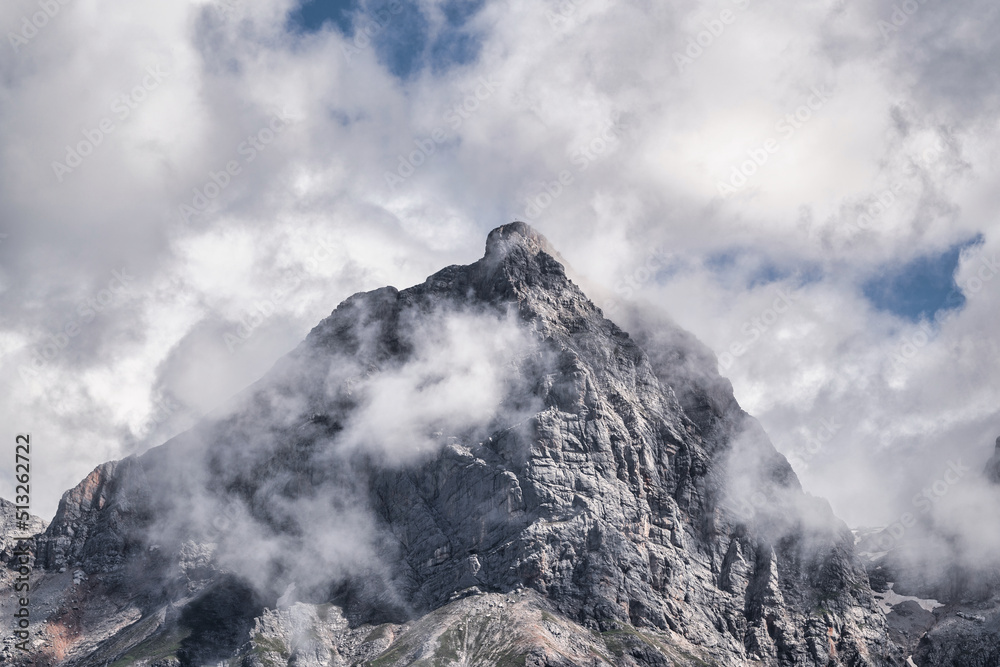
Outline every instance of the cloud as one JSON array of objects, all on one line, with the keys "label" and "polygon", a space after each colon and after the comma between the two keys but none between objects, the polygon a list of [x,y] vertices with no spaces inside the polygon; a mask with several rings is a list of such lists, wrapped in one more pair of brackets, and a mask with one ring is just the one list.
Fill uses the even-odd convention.
[{"label": "cloud", "polygon": [[305,600],[327,600],[332,589],[358,574],[380,591],[355,592],[386,614],[404,608],[391,567],[399,537],[385,533],[383,518],[374,513],[372,484],[392,482],[396,469],[422,464],[446,446],[466,451],[500,432],[519,425],[544,408],[525,385],[538,379],[522,369],[546,368],[551,361],[519,315],[422,302],[421,297],[385,290],[372,297],[362,296],[343,306],[292,354],[286,357],[262,380],[215,411],[207,421],[137,459],[141,465],[119,468],[119,485],[135,484],[139,490],[130,497],[152,521],[141,525],[142,539],[163,554],[179,553],[179,571],[162,571],[165,582],[180,574],[195,588],[220,569],[252,582],[264,599],[276,599],[294,587],[295,595]]},{"label": "cloud", "polygon": [[[34,510],[51,516],[59,495],[101,461],[147,448],[178,432],[262,373],[348,295],[389,284],[407,287],[445,265],[474,261],[490,228],[526,216],[550,239],[594,293],[666,311],[717,352],[746,347],[727,370],[739,398],[796,466],[805,486],[852,523],[887,522],[950,455],[983,462],[998,431],[996,312],[1000,281],[976,275],[999,248],[996,227],[996,12],[985,0],[922,4],[890,31],[895,2],[863,4],[829,0],[790,7],[765,1],[670,4],[577,0],[562,3],[488,2],[465,14],[453,3],[406,3],[407,15],[426,17],[420,45],[389,27],[348,58],[364,14],[352,14],[353,32],[332,26],[312,32],[293,29],[291,0],[174,3],[151,10],[104,0],[95,10],[70,2],[0,61],[0,374],[0,417],[15,430],[30,430],[40,443]],[[925,324],[874,307],[864,292],[865,281],[892,266],[912,266],[981,236],[982,244],[959,255],[954,276],[966,304],[948,312],[927,311]],[[20,374],[122,268],[134,277],[133,296],[110,303],[46,360],[40,381],[24,382]],[[376,406],[420,385],[430,370],[414,375],[386,374],[367,397]],[[52,167],[84,144],[107,117],[115,126],[61,182]],[[26,0],[0,8],[0,27],[18,36],[39,5]],[[476,403],[448,383],[429,390],[437,399],[459,394],[469,414],[486,415],[492,402]],[[700,38],[707,46],[682,72],[675,58]],[[735,169],[753,172],[734,195],[719,196]],[[800,454],[831,421],[840,427],[806,458]],[[769,313],[780,291],[795,304],[773,322]],[[710,261],[735,250],[742,259],[723,272]],[[167,73],[156,87],[135,93],[156,67]],[[719,35],[711,31],[724,10],[734,18]],[[124,119],[113,108],[124,95],[134,106]],[[403,164],[413,171],[393,187],[387,181]],[[310,262],[322,242],[334,248],[327,259]],[[672,258],[663,269],[648,270],[653,255]],[[453,362],[425,351],[425,367]],[[390,435],[358,426],[358,438]],[[0,495],[10,496],[13,480],[1,477]],[[476,383],[477,369],[469,365],[459,376]],[[277,116],[288,121],[279,134],[269,127]],[[445,423],[456,415],[424,410]]]},{"label": "cloud", "polygon": [[359,408],[350,417],[340,438],[342,447],[378,454],[392,465],[412,463],[434,453],[449,439],[468,445],[484,439],[499,421],[507,426],[530,415],[522,409],[513,414],[503,405],[517,398],[509,395],[511,385],[516,382],[519,361],[539,353],[515,319],[498,319],[485,315],[442,312],[433,317],[416,319],[403,344],[413,345],[410,357],[405,365],[375,370],[373,375],[352,391],[358,394]]}]

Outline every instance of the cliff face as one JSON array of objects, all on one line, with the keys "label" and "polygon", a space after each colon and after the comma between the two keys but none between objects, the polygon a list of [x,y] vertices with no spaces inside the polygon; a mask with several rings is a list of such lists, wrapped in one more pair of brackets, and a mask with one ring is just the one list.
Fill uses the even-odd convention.
[{"label": "cliff face", "polygon": [[[739,408],[711,353],[670,323],[631,336],[604,316],[569,279],[546,240],[521,222],[491,232],[484,258],[469,266],[451,266],[406,291],[387,288],[351,297],[226,411],[141,457],[103,465],[67,495],[39,543],[38,560],[48,571],[42,593],[60,601],[59,572],[82,572],[90,588],[79,594],[81,619],[56,650],[47,624],[39,620],[39,660],[65,664],[199,664],[222,660],[244,665],[286,664],[779,665],[902,665],[853,548],[853,536],[824,503],[804,495],[793,472],[754,420]],[[105,615],[99,640],[85,613],[101,599],[131,611]]]},{"label": "cliff face", "polygon": [[42,532],[46,526],[45,520],[30,514],[22,527],[17,520],[18,513],[15,504],[0,498],[0,563],[6,563],[11,551],[17,546],[18,537],[30,537]]},{"label": "cliff face", "polygon": [[[886,532],[876,537],[883,544],[893,545],[887,553],[881,553],[872,564],[873,579],[882,579],[893,583],[893,592],[920,599],[926,609],[918,609],[914,601],[894,606],[887,617],[892,635],[901,627],[905,631],[895,638],[918,666],[931,665],[943,667],[987,667],[1000,664],[1000,558],[995,549],[995,509],[1000,501],[1000,437],[994,453],[979,477],[964,479],[958,492],[967,494],[950,511],[924,518],[915,528],[900,539],[892,539]],[[914,624],[916,631],[905,632]]]}]

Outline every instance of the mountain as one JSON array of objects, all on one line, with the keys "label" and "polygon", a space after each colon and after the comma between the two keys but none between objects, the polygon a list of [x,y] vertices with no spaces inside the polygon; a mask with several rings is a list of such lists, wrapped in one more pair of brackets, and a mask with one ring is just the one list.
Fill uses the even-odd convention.
[{"label": "mountain", "polygon": [[0,563],[6,563],[16,546],[17,536],[38,534],[45,529],[46,525],[44,520],[36,516],[29,514],[25,527],[18,527],[16,506],[10,502],[0,498]]},{"label": "mountain", "polygon": [[260,380],[192,429],[142,455],[102,465],[63,497],[52,523],[36,537],[31,657],[4,646],[4,662],[15,665],[372,665],[572,665],[873,666],[903,665],[849,531],[824,502],[803,492],[792,469],[754,419],[740,409],[711,352],[673,324],[634,317],[631,335],[606,318],[573,281],[544,237],[517,221],[490,232],[484,257],[469,266],[450,266],[405,291],[389,287],[351,296]]},{"label": "mountain", "polygon": [[859,549],[868,551],[870,579],[879,597],[893,603],[887,615],[891,638],[920,666],[949,667],[993,667],[1000,664],[1000,561],[994,515],[987,509],[1000,506],[1000,438],[997,438],[996,449],[981,475],[965,474],[964,465],[954,464],[953,486],[931,487],[924,510],[904,532],[897,526],[872,534],[859,542]]}]

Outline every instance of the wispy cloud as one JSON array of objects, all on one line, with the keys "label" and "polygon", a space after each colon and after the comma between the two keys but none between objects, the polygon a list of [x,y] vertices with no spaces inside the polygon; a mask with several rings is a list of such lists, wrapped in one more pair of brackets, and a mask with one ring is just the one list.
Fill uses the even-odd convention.
[{"label": "wispy cloud", "polygon": [[[1000,282],[978,277],[983,261],[964,252],[946,267],[966,302],[960,308],[922,310],[926,323],[872,305],[863,285],[888,266],[914,266],[981,235],[981,252],[991,261],[996,248],[997,16],[986,0],[923,4],[887,35],[897,2],[849,3],[833,0],[782,7],[767,2],[657,5],[589,0],[550,6],[517,0],[476,3],[409,2],[385,19],[381,4],[349,3],[320,30],[292,0],[237,3],[177,3],[150,8],[106,0],[95,9],[69,1],[29,38],[23,35],[41,5],[27,0],[0,8],[0,27],[28,41],[0,61],[0,285],[1,417],[50,444],[37,459],[39,512],[50,515],[60,494],[99,462],[154,445],[259,376],[347,296],[360,290],[416,283],[442,266],[475,260],[488,229],[527,213],[596,292],[613,293],[617,284],[646,265],[653,249],[684,259],[633,285],[629,297],[665,311],[720,353],[743,341],[743,326],[767,315],[779,291],[798,300],[730,366],[737,396],[785,452],[795,452],[824,419],[844,425],[800,470],[805,485],[854,523],[893,520],[893,500],[913,481],[934,477],[940,453],[983,462],[998,428],[996,309]],[[122,265],[135,275],[135,302],[102,312],[45,365],[51,381],[26,390],[17,375],[46,338],[70,324],[79,301],[94,297]],[[51,165],[91,134],[123,94],[137,105],[61,183]],[[810,275],[764,271],[753,281],[727,279],[707,260],[738,246],[772,268],[810,267]],[[233,353],[223,338],[292,275],[300,282]],[[439,127],[448,130],[432,156],[393,190],[384,176]],[[249,162],[239,148],[280,114],[291,122]],[[501,83],[457,128],[444,119],[485,81]],[[892,365],[893,353],[926,324],[935,332],[909,363]],[[385,401],[420,378],[389,375],[369,400]],[[170,74],[138,104],[146,65],[156,64]],[[305,267],[316,239],[330,239],[336,250],[328,261]],[[680,72],[675,57],[702,37],[702,52]],[[747,182],[723,199],[718,188],[737,168]],[[776,126],[790,114],[799,125],[790,137]],[[179,406],[162,419],[164,396]],[[11,495],[10,478],[0,478],[0,495]],[[461,403],[479,415],[488,405]],[[895,201],[872,209],[890,191]]]}]

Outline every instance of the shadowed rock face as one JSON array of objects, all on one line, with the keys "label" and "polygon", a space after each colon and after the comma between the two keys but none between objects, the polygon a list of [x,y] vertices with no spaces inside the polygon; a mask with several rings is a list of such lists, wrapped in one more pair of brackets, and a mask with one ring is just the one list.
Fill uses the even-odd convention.
[{"label": "shadowed rock face", "polygon": [[[853,549],[853,537],[825,504],[805,495],[788,463],[773,449],[759,425],[739,408],[710,351],[669,322],[636,328],[634,338],[606,318],[570,280],[545,238],[521,222],[491,231],[484,257],[473,265],[448,267],[407,291],[389,287],[353,296],[309,333],[305,341],[219,415],[140,457],[103,465],[63,498],[53,523],[39,539],[39,561],[51,572],[77,567],[101,581],[106,591],[158,620],[147,633],[130,624],[88,654],[68,650],[69,660],[111,659],[175,631],[184,647],[168,656],[186,665],[213,653],[204,644],[239,652],[245,665],[262,664],[260,654],[283,664],[348,664],[363,657],[388,665],[416,663],[423,645],[446,646],[460,614],[477,614],[515,591],[532,590],[529,602],[516,602],[509,617],[553,626],[535,634],[513,631],[491,616],[478,654],[464,642],[466,664],[502,664],[487,645],[519,664],[567,664],[892,665],[902,664]],[[462,402],[481,389],[497,399],[480,419],[450,412],[412,415],[428,392]],[[448,354],[469,342],[496,353],[485,381],[448,394],[449,373],[479,373],[476,355]],[[251,633],[244,610],[290,598],[292,590],[312,611],[264,613]],[[287,646],[301,621],[313,629],[308,659]],[[406,639],[358,639],[358,628],[370,625]],[[390,390],[415,377],[417,390],[395,404]],[[413,422],[412,447],[384,427]],[[189,618],[200,613],[213,618],[213,631],[193,632]],[[474,336],[447,338],[455,318],[473,326]],[[480,603],[455,608],[468,595],[486,595]],[[432,372],[443,348],[448,371]],[[489,347],[501,332],[507,345]]]},{"label": "shadowed rock face", "polygon": [[996,447],[994,455],[988,462],[986,466],[985,473],[988,479],[994,484],[1000,485],[1000,437],[998,437],[996,443]]},{"label": "shadowed rock face", "polygon": [[[13,552],[18,549],[19,538],[34,535],[43,531],[46,525],[43,519],[29,514],[26,521],[18,521],[19,514],[15,504],[0,498],[0,567],[12,564]],[[34,540],[30,539],[26,542],[33,544]]]}]

